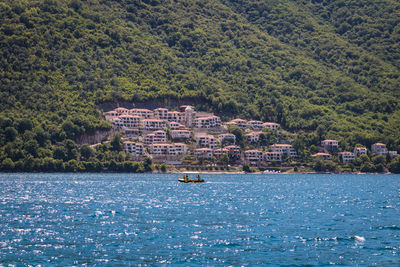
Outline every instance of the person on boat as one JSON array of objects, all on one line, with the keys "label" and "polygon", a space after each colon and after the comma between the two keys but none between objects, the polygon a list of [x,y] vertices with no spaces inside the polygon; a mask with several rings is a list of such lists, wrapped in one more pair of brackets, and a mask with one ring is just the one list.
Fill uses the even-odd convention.
[{"label": "person on boat", "polygon": [[185,177],[185,181],[188,181],[188,175],[186,173]]},{"label": "person on boat", "polygon": [[197,180],[200,181],[201,179],[200,180],[200,175],[197,175]]}]

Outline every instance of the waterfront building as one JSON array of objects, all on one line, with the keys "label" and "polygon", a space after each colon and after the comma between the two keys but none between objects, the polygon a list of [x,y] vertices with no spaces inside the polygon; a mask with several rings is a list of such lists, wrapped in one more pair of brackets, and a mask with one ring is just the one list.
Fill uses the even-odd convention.
[{"label": "waterfront building", "polygon": [[355,160],[355,154],[352,152],[345,151],[343,152],[339,152],[338,154],[342,162],[343,163],[345,164],[351,162]]},{"label": "waterfront building", "polygon": [[367,149],[364,147],[355,147],[353,151],[353,153],[354,153],[356,157],[361,155],[363,154],[367,154]]},{"label": "waterfront building", "polygon": [[287,157],[297,157],[297,153],[296,152],[292,145],[288,144],[275,144],[271,146],[270,149],[271,152],[280,152],[284,154],[286,154]]},{"label": "waterfront building", "polygon": [[385,144],[381,143],[376,143],[371,146],[371,150],[372,154],[379,155],[386,155],[388,152]]},{"label": "waterfront building", "polygon": [[124,150],[128,153],[133,157],[137,157],[142,156],[144,151],[144,147],[142,143],[140,143],[129,141],[124,141],[123,144]]},{"label": "waterfront building", "polygon": [[200,158],[211,159],[213,158],[213,150],[209,148],[197,148],[199,149],[195,149],[195,154],[196,158]]},{"label": "waterfront building", "polygon": [[262,151],[254,150],[246,150],[244,153],[245,157],[245,161],[246,160],[250,162],[259,162],[263,160],[263,153]]},{"label": "waterfront building", "polygon": [[228,156],[233,159],[239,159],[240,157],[240,147],[235,145],[229,145],[231,146],[227,146],[224,148],[228,150]]},{"label": "waterfront building", "polygon": [[266,152],[263,154],[264,160],[264,161],[269,162],[281,162],[282,160],[282,154],[284,153],[280,152],[276,152],[268,151],[270,152]]}]

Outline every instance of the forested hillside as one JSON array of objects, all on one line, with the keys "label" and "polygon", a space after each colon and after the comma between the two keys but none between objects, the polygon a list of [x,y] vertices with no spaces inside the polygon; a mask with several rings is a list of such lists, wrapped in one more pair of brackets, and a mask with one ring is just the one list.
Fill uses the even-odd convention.
[{"label": "forested hillside", "polygon": [[35,149],[26,147],[26,141],[36,139],[34,146],[42,153],[31,157],[51,157],[57,147],[85,132],[92,132],[98,129],[108,129],[110,125],[101,121],[100,103],[135,102],[156,99],[192,99],[204,103],[203,108],[211,110],[224,117],[233,116],[279,122],[285,129],[293,131],[317,131],[325,138],[338,138],[344,146],[359,144],[368,146],[375,141],[386,142],[391,149],[400,149],[400,0],[339,0],[180,0],[99,0],[95,1],[63,0],[2,0],[0,4],[0,87],[1,161],[8,157],[18,160]]}]

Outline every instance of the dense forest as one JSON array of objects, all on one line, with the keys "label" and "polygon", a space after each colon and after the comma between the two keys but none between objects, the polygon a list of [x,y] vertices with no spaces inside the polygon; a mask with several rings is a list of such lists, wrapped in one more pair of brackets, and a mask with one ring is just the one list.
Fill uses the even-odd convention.
[{"label": "dense forest", "polygon": [[78,170],[82,164],[102,164],[112,170],[135,170],[145,171],[150,163],[128,163],[125,156],[118,148],[118,144],[106,144],[96,152],[85,146],[78,147],[75,142],[81,134],[110,129],[111,125],[102,120],[100,105],[106,103],[139,102],[164,99],[197,101],[199,108],[215,112],[225,119],[232,117],[250,118],[278,122],[286,130],[318,136],[315,145],[323,138],[337,138],[343,151],[357,144],[368,146],[379,141],[387,144],[390,150],[400,150],[400,1],[396,0],[253,0],[96,0],[92,1],[68,0],[2,0],[0,4],[0,162],[4,169],[35,170],[35,164],[42,166],[42,170],[58,169],[57,164],[68,170]]}]

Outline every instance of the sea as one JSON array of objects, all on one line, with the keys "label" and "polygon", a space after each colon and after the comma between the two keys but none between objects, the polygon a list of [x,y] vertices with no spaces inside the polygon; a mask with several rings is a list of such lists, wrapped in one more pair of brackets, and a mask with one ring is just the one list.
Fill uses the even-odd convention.
[{"label": "sea", "polygon": [[0,266],[166,266],[326,266],[330,265],[351,266],[400,266],[400,175],[367,174],[363,175],[269,174],[202,174],[205,183],[179,183],[180,174],[120,174],[18,173],[2,173],[0,177]]}]

